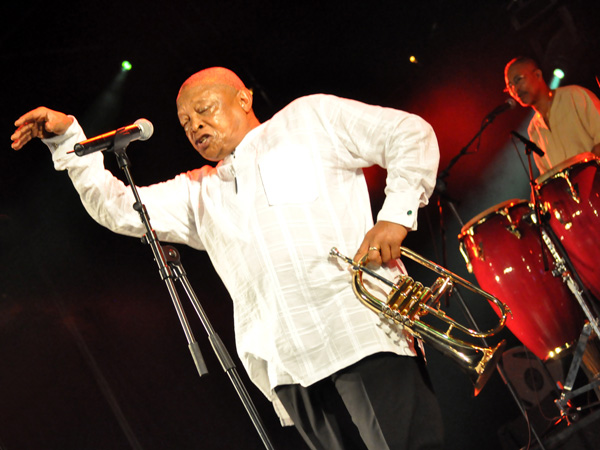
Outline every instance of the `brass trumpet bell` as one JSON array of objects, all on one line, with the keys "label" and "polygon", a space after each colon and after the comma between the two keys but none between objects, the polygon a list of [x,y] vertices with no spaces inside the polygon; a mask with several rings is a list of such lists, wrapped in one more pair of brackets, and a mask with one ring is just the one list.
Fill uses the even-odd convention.
[{"label": "brass trumpet bell", "polygon": [[[481,338],[485,346],[485,338],[492,336],[504,327],[507,315],[510,311],[507,306],[491,295],[451,272],[408,249],[401,247],[402,254],[408,257],[441,275],[429,288],[407,276],[401,276],[396,284],[364,266],[366,257],[358,263],[343,255],[335,248],[331,248],[330,255],[339,257],[352,266],[352,284],[354,293],[363,304],[383,318],[401,325],[414,336],[452,359],[470,378],[474,386],[474,396],[478,395],[491,376],[506,345],[504,339],[494,347],[482,347],[451,336],[452,330],[457,330],[473,338]],[[495,328],[482,332],[465,327],[449,317],[438,307],[443,294],[450,294],[456,283],[486,298],[497,306],[502,312],[499,322]],[[391,290],[386,299],[382,300],[370,293],[365,287],[363,281],[363,272],[368,274],[390,286]],[[420,320],[426,314],[430,314],[448,325],[447,330],[441,331]]]}]

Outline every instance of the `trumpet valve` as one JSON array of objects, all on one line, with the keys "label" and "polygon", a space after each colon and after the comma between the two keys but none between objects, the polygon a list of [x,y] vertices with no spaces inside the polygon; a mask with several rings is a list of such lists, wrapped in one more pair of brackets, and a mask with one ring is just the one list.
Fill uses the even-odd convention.
[{"label": "trumpet valve", "polygon": [[397,284],[397,288],[392,290],[388,296],[387,301],[387,306],[394,311],[403,316],[411,320],[421,314],[421,298],[427,293],[428,289],[423,286],[420,282],[415,282],[415,280],[407,276],[403,276]]},{"label": "trumpet valve", "polygon": [[442,295],[451,295],[454,287],[454,283],[451,277],[439,277],[430,288],[430,297],[426,299],[424,303],[428,306],[433,307],[437,307],[439,305]]}]

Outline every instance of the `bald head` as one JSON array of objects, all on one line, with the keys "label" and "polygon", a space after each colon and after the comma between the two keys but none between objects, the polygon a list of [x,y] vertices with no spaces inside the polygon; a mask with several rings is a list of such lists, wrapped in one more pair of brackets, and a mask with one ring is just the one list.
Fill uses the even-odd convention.
[{"label": "bald head", "polygon": [[211,67],[198,72],[189,77],[182,85],[180,91],[184,88],[191,85],[222,86],[228,86],[238,91],[247,89],[245,85],[239,77],[232,71],[226,68],[220,67]]},{"label": "bald head", "polygon": [[537,61],[530,57],[524,56],[521,56],[514,58],[506,64],[504,71],[505,78],[509,78],[507,76],[510,69],[514,66],[521,65],[528,68],[533,71],[539,69],[539,65],[538,65]]},{"label": "bald head", "polygon": [[213,67],[196,73],[187,79],[181,86],[177,99],[177,113],[181,124],[189,140],[196,150],[205,158],[211,161],[219,161],[232,153],[248,132],[260,124],[252,109],[253,97],[251,92],[234,72],[228,69],[220,67]]}]

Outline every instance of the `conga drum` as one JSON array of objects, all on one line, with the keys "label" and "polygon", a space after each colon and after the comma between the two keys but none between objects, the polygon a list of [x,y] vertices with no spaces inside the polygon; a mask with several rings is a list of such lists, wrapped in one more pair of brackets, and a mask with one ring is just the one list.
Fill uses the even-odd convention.
[{"label": "conga drum", "polygon": [[581,280],[596,299],[600,300],[600,160],[593,153],[583,153],[567,160],[542,175],[536,180],[537,184],[536,188],[541,200],[542,211],[549,213],[549,225],[560,241]]},{"label": "conga drum", "polygon": [[[540,237],[539,230],[532,220],[533,211],[526,200],[513,199],[493,206],[475,217],[463,226],[458,237],[461,251],[467,263],[468,270],[474,274],[481,288],[493,295],[510,308],[513,317],[507,317],[507,327],[527,348],[543,361],[555,356],[576,343],[584,324],[584,315],[576,300],[560,277],[552,275],[553,259]],[[543,256],[545,255],[549,270],[545,270]]]}]

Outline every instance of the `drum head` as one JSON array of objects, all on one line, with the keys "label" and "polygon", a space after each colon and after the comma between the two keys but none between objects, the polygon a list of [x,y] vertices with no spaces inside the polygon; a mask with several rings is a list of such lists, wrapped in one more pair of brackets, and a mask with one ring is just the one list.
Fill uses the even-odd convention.
[{"label": "drum head", "polygon": [[459,235],[459,239],[466,233],[471,229],[477,226],[477,225],[486,221],[488,217],[496,213],[501,210],[507,210],[521,203],[527,203],[527,200],[519,199],[512,199],[500,203],[487,209],[474,217],[461,228],[461,234]]},{"label": "drum head", "polygon": [[541,175],[536,179],[536,183],[541,185],[553,178],[557,175],[563,173],[567,169],[582,163],[586,163],[592,160],[596,159],[600,159],[597,156],[590,152],[585,152],[572,157],[553,167],[553,168]]}]

